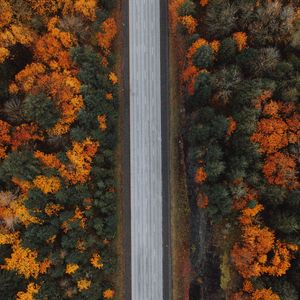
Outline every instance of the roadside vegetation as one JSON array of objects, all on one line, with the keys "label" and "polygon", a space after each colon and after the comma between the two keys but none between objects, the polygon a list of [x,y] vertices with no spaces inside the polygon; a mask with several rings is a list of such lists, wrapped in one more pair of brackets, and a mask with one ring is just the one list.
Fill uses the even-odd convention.
[{"label": "roadside vegetation", "polygon": [[185,123],[182,131],[187,169],[187,180],[189,192],[191,226],[190,257],[194,279],[191,283],[189,299],[274,300],[298,300],[300,295],[300,238],[299,156],[300,124],[299,106],[300,84],[299,76],[300,66],[300,10],[298,1],[220,0],[175,0],[170,3],[171,25],[182,38],[185,49],[178,61],[182,68],[178,84],[184,89]]},{"label": "roadside vegetation", "polygon": [[114,251],[117,223],[117,184],[115,168],[116,147],[118,140],[118,111],[119,103],[118,78],[115,71],[114,41],[118,32],[117,23],[112,15],[117,1],[107,0],[67,0],[36,1],[26,0],[0,0],[0,193],[0,298],[6,300],[53,299],[117,299],[112,279],[118,262]]}]

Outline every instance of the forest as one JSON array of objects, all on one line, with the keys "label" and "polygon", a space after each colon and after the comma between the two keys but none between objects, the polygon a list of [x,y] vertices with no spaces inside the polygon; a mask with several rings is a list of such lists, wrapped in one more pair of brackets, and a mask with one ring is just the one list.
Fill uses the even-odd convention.
[{"label": "forest", "polygon": [[[123,223],[118,218],[118,197],[121,162],[117,160],[120,134],[120,69],[116,44],[121,29],[116,9],[120,2],[116,0],[0,0],[0,298],[4,300],[119,299],[117,281],[121,272],[115,245],[117,230]],[[189,264],[184,265],[182,275],[189,279],[189,288],[184,299],[195,300],[298,300],[300,296],[300,197],[299,189],[300,127],[299,99],[300,93],[300,0],[169,0],[170,32],[176,42],[176,90],[181,99],[184,125],[180,129],[183,153],[184,174],[180,174],[188,189],[189,244],[183,246],[188,248]],[[183,257],[187,249],[180,249]]]},{"label": "forest", "polygon": [[173,0],[170,4],[171,30],[182,43],[178,43],[177,58],[179,65],[178,85],[184,101],[185,125],[181,133],[184,138],[184,147],[190,209],[191,231],[190,239],[191,285],[189,299],[222,300],[297,300],[300,296],[300,204],[299,185],[300,118],[299,109],[300,81],[300,2],[291,0]]},{"label": "forest", "polygon": [[0,296],[2,300],[65,299],[113,299],[117,296],[112,276],[116,271],[117,258],[112,244],[116,234],[117,180],[115,174],[115,153],[118,140],[117,130],[119,105],[118,92],[119,80],[115,70],[114,42],[118,32],[114,11],[117,1],[107,0],[0,0],[0,212]]}]

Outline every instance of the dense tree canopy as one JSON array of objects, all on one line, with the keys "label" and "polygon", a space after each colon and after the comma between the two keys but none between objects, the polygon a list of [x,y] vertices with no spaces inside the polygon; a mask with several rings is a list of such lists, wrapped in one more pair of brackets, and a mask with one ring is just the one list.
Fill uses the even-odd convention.
[{"label": "dense tree canopy", "polygon": [[114,1],[46,0],[0,0],[0,103],[1,107],[0,120],[0,249],[0,272],[1,299],[113,299],[116,293],[110,276],[115,270],[116,260],[112,245],[116,230],[116,181],[114,167],[114,157],[117,133],[118,107],[118,79],[114,69],[114,41],[118,32],[117,23],[113,17]]},{"label": "dense tree canopy", "polygon": [[173,32],[181,35],[185,44],[180,58],[181,76],[180,83],[184,91],[187,124],[184,129],[189,190],[194,226],[200,222],[198,210],[203,210],[214,227],[225,226],[227,239],[218,251],[222,256],[226,248],[231,247],[231,269],[235,269],[244,283],[244,286],[228,280],[229,284],[223,294],[231,294],[233,299],[293,299],[299,297],[299,251],[300,215],[294,212],[299,208],[299,203],[296,199],[299,191],[299,154],[300,120],[298,99],[300,94],[299,69],[299,28],[300,20],[298,1],[214,0],[203,1],[175,0],[170,3],[171,24]]}]

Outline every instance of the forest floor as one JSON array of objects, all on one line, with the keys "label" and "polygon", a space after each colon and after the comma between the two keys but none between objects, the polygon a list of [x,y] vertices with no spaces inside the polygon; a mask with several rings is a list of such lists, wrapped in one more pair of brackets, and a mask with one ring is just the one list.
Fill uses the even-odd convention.
[{"label": "forest floor", "polygon": [[183,145],[180,130],[183,124],[183,98],[180,94],[178,65],[179,51],[176,45],[175,37],[170,34],[169,40],[170,44],[169,51],[170,65],[169,63],[170,85],[170,106],[171,110],[170,119],[171,140],[170,144],[171,184],[170,190],[171,204],[171,229],[172,251],[173,300],[189,300],[189,289],[191,278],[190,253],[190,212],[187,188],[186,179],[186,174]]}]

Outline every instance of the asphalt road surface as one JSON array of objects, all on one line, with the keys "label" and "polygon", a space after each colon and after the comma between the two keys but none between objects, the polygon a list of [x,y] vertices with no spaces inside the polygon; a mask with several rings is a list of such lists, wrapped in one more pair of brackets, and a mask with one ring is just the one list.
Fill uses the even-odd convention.
[{"label": "asphalt road surface", "polygon": [[160,31],[160,0],[129,0],[129,60],[130,76],[129,81],[130,85],[130,142],[131,218],[131,294],[132,300],[163,300],[163,268],[162,205],[162,141],[161,100],[161,66]]}]

